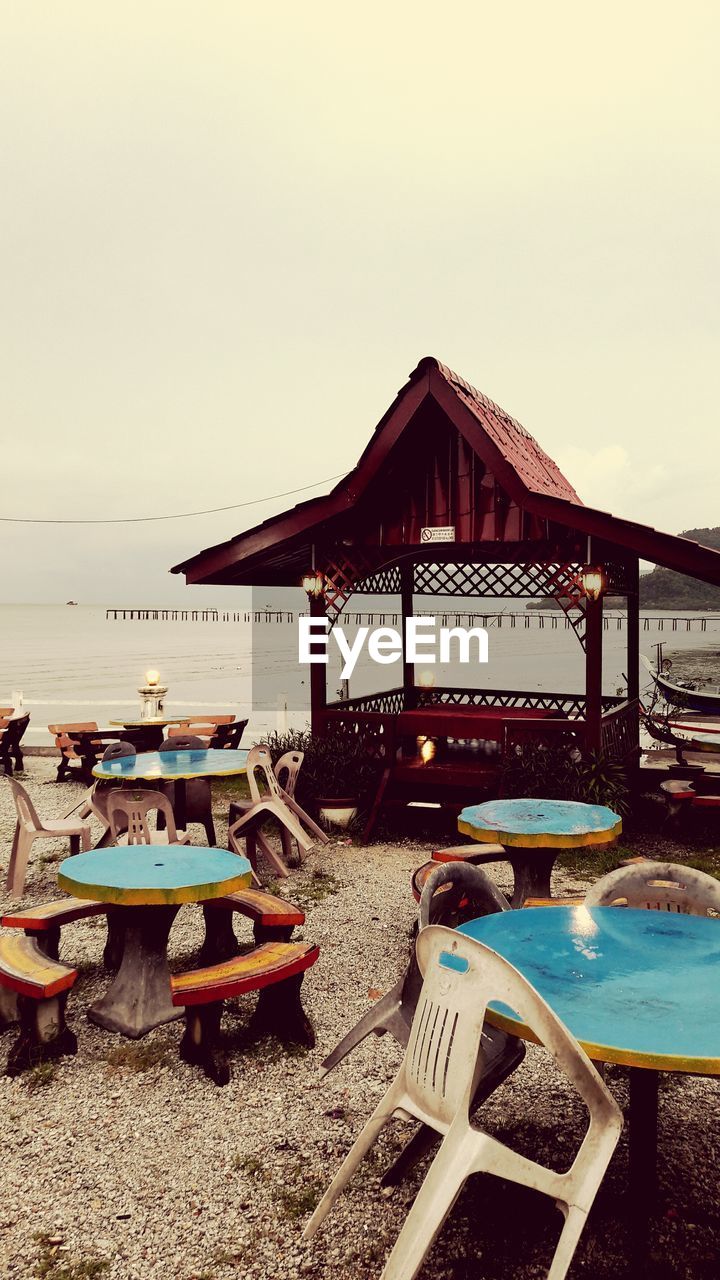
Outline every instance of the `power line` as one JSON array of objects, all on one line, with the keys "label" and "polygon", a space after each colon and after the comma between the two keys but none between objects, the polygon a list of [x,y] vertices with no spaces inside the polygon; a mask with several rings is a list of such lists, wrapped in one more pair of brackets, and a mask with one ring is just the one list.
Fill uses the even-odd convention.
[{"label": "power line", "polygon": [[161,521],[191,518],[211,514],[216,514],[260,504],[297,494],[332,482],[345,476],[347,471],[311,484],[275,494],[221,507],[189,512],[155,516],[89,519],[61,518],[56,519],[0,516],[0,522],[11,523],[50,524],[59,525],[78,524],[83,525],[120,524]]}]

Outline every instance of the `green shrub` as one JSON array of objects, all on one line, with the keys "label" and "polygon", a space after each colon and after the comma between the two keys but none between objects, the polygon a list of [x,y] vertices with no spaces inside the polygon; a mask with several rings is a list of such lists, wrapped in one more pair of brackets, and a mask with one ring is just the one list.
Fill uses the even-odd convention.
[{"label": "green shrub", "polygon": [[629,811],[629,792],[627,780],[623,767],[600,752],[580,750],[572,740],[550,745],[539,740],[532,739],[515,746],[503,767],[501,790],[503,796],[569,800],[606,806],[621,816],[626,816]]}]

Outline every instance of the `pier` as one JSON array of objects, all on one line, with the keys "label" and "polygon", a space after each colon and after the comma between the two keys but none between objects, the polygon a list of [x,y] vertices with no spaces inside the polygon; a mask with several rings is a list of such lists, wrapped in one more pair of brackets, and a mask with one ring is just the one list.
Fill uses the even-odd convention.
[{"label": "pier", "polygon": [[[211,608],[193,609],[107,608],[106,620],[121,621],[221,622],[264,624],[294,624],[301,614],[294,611],[266,609],[258,610],[230,611]],[[436,616],[442,626],[481,626],[487,629],[517,628],[568,629],[573,623],[561,610],[500,611],[476,613],[476,612],[418,611],[417,616]],[[641,615],[640,622],[642,631],[705,632],[720,626],[720,615],[691,616]],[[357,612],[348,607],[341,615],[346,625],[397,626],[402,622],[402,612]],[[620,612],[606,612],[603,616],[603,630],[621,630],[626,626],[627,614]]]}]

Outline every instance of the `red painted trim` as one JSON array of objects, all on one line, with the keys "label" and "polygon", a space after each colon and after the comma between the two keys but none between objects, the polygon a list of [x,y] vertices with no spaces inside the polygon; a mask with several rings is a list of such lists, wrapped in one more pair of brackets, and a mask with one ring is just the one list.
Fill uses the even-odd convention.
[{"label": "red painted trim", "polygon": [[[319,946],[314,946],[304,955],[281,966],[253,975],[252,974],[237,978],[230,978],[214,984],[206,975],[212,975],[212,968],[195,971],[198,981],[198,987],[176,993],[173,989],[172,1002],[175,1006],[188,1006],[215,1002],[281,982],[304,971],[313,965],[319,957]],[[171,977],[171,989],[174,982]]]},{"label": "red painted trim", "polygon": [[264,926],[293,927],[302,925],[305,921],[305,916],[297,907],[280,899],[276,900],[282,905],[282,909],[272,908],[266,911],[260,910],[253,904],[236,901],[232,894],[225,898],[209,900],[201,905],[205,907],[226,909],[231,909]]},{"label": "red painted trim", "polygon": [[103,903],[92,903],[88,902],[83,907],[63,908],[58,903],[58,909],[55,914],[42,917],[34,916],[32,909],[2,916],[2,927],[9,928],[20,928],[28,932],[42,932],[74,922],[80,919],[93,917],[107,912],[108,905]]},{"label": "red painted trim", "polygon": [[50,998],[72,987],[78,976],[77,970],[73,970],[69,973],[58,978],[45,985],[32,981],[14,977],[3,970],[0,974],[0,986],[4,987],[21,995],[37,999]]}]

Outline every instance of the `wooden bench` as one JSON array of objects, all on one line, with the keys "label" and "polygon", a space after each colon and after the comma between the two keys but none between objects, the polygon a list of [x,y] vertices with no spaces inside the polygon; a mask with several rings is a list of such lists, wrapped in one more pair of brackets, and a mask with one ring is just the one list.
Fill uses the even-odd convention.
[{"label": "wooden bench", "polygon": [[36,940],[41,950],[52,959],[58,960],[61,928],[78,920],[106,913],[108,904],[71,897],[67,897],[44,904],[27,909],[7,914],[2,917],[2,928],[23,929],[27,936],[37,935]]},{"label": "wooden bench", "polygon": [[252,921],[255,944],[274,941],[289,942],[294,928],[303,924],[305,920],[304,913],[291,902],[259,889],[247,888],[221,898],[208,901],[203,904],[205,923],[205,938],[200,954],[201,965],[210,965],[230,958],[239,952],[239,944],[233,929],[233,913],[242,914]]},{"label": "wooden bench", "polygon": [[[68,993],[78,977],[77,971],[47,956],[33,938],[13,932],[0,937],[0,988],[17,996],[17,1013],[20,1023],[19,1035],[9,1052],[6,1070],[7,1076],[15,1076],[43,1060],[77,1053],[77,1039],[65,1022],[65,1006]],[[9,1017],[6,1003],[5,1008],[6,1021],[15,1020]]]},{"label": "wooden bench", "polygon": [[312,1048],[315,1043],[314,1031],[300,1003],[300,989],[304,972],[318,960],[319,948],[310,942],[265,942],[248,953],[210,966],[171,977],[172,1004],[185,1007],[186,1027],[180,1046],[180,1056],[186,1062],[200,1066],[217,1085],[227,1084],[230,1078],[229,1064],[220,1043],[220,1027],[224,1000],[257,990],[260,995],[248,1029],[253,1036],[274,1034],[285,1044],[301,1044]]},{"label": "wooden bench", "polygon": [[83,769],[83,762],[76,749],[76,744],[71,736],[71,732],[88,731],[98,731],[98,722],[90,721],[88,722],[58,723],[48,725],[48,730],[55,735],[55,746],[60,750],[61,756],[57,769],[56,781],[61,783],[67,773],[81,773]]},{"label": "wooden bench", "polygon": [[29,712],[27,715],[0,720],[0,765],[2,765],[7,776],[13,776],[13,762],[15,770],[20,772],[24,770],[24,759],[20,743],[29,723],[30,717]]}]

